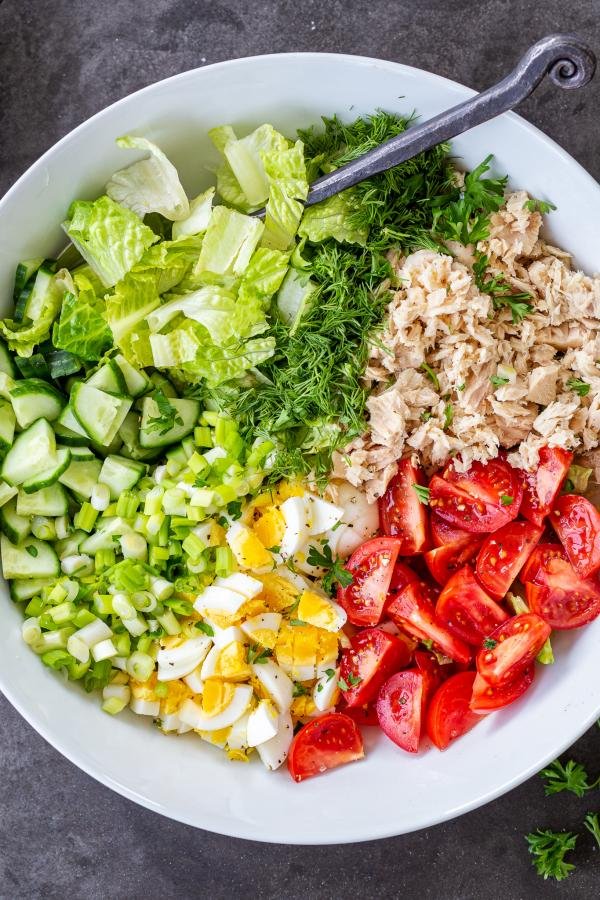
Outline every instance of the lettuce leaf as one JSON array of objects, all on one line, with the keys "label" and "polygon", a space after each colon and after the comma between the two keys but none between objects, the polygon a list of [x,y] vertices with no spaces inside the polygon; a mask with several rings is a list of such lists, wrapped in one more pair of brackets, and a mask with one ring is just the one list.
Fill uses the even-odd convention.
[{"label": "lettuce leaf", "polygon": [[140,259],[144,253],[158,238],[150,229],[146,227],[136,214],[115,202],[106,195],[94,201],[76,201],[70,207],[67,221],[63,223],[63,228],[84,259],[101,280],[105,287],[111,287],[121,280]]},{"label": "lettuce leaf", "polygon": [[263,153],[262,158],[269,185],[269,197],[266,208],[265,229],[262,240],[263,246],[281,250],[287,250],[293,241],[304,210],[304,205],[301,201],[306,200],[309,189],[302,142],[298,140],[295,145],[288,149]]},{"label": "lettuce leaf", "polygon": [[357,198],[352,188],[345,191],[306,209],[298,230],[298,234],[313,242],[320,242],[333,237],[336,241],[365,246],[368,236],[368,229],[360,229],[349,225],[349,216],[356,210]]},{"label": "lettuce leaf", "polygon": [[199,276],[239,276],[243,274],[262,235],[265,226],[260,220],[222,206],[218,206],[213,209],[207,230],[204,236],[199,258],[193,273]]},{"label": "lettuce leaf", "polygon": [[30,357],[35,347],[50,337],[50,332],[54,321],[59,313],[65,292],[75,293],[76,289],[70,272],[66,269],[61,269],[53,276],[41,301],[41,307],[35,322],[27,319],[23,322],[16,322],[8,317],[0,322],[0,333],[6,340],[10,349],[22,357]]},{"label": "lettuce leaf", "polygon": [[257,299],[264,307],[273,295],[279,290],[288,269],[289,259],[289,253],[283,253],[278,250],[259,247],[252,256],[249,264],[240,281],[238,295],[239,302],[246,303],[253,299]]},{"label": "lettuce leaf", "polygon": [[171,241],[163,241],[149,248],[132,270],[131,277],[141,272],[154,274],[157,293],[162,294],[176,287],[198,260],[203,238],[198,235],[190,235]]},{"label": "lettuce leaf", "polygon": [[208,226],[212,209],[212,205],[215,193],[215,188],[211,187],[190,202],[190,213],[188,217],[182,220],[174,222],[172,232],[173,239],[181,238],[190,235],[196,235],[204,233]]},{"label": "lettuce leaf", "polygon": [[288,148],[288,141],[269,124],[260,126],[244,138],[238,139],[231,126],[221,126],[210,131],[209,135],[215,146],[223,155],[225,159],[217,174],[217,188],[222,198],[228,203],[246,212],[260,207],[267,201],[269,194],[269,182],[263,162],[263,153],[280,152]]},{"label": "lettuce leaf", "polygon": [[227,331],[235,313],[236,307],[235,295],[224,288],[214,285],[204,287],[192,293],[173,298],[149,314],[146,318],[151,333],[162,331],[172,319],[181,314],[187,318],[203,324],[208,330],[210,334],[221,335]]},{"label": "lettuce leaf", "polygon": [[125,277],[116,287],[114,293],[106,298],[106,315],[114,340],[130,363],[139,367],[153,365],[153,360],[149,340],[149,328],[145,320],[147,315],[160,305],[160,298],[156,289],[156,278],[154,272],[150,270]]},{"label": "lettuce leaf", "polygon": [[113,338],[103,313],[104,305],[94,292],[92,285],[80,273],[77,279],[78,293],[67,292],[62,302],[59,321],[54,323],[52,340],[55,347],[70,352],[81,359],[88,361],[98,361],[111,346]]},{"label": "lettuce leaf", "polygon": [[106,192],[111,199],[133,211],[142,218],[148,213],[157,212],[172,221],[183,220],[189,216],[189,203],[176,169],[163,152],[153,143],[145,138],[128,135],[117,139],[118,146],[127,149],[148,151],[150,155],[126,168],[115,173],[106,185]]}]

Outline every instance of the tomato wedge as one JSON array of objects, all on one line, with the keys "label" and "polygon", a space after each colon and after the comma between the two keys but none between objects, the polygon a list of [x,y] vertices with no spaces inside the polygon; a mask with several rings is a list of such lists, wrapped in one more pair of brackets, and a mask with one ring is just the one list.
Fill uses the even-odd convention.
[{"label": "tomato wedge", "polygon": [[529,558],[521,570],[519,578],[522,583],[533,582],[537,584],[545,584],[545,575],[546,567],[550,559],[555,558],[567,561],[567,557],[563,547],[556,543],[543,543],[537,545],[532,552]]},{"label": "tomato wedge", "polygon": [[397,474],[393,477],[379,502],[380,521],[383,532],[387,535],[398,538],[401,542],[401,555],[406,556],[414,555],[428,548],[429,541],[427,508],[419,499],[414,485],[426,486],[423,470],[414,465],[411,459],[402,459],[398,464]]},{"label": "tomato wedge", "polygon": [[436,616],[435,608],[431,597],[433,596],[431,588],[423,582],[409,584],[396,598],[388,609],[388,613],[394,622],[402,629],[421,640],[432,640],[442,653],[461,663],[468,663],[471,658],[471,651],[463,641],[453,635]]},{"label": "tomato wedge", "polygon": [[407,565],[398,560],[394,568],[388,591],[388,594],[384,606],[384,614],[386,614],[389,606],[395,597],[399,593],[409,584],[420,580],[419,575],[415,572]]},{"label": "tomato wedge", "polygon": [[502,708],[512,703],[525,693],[534,680],[535,666],[534,663],[513,681],[497,685],[489,685],[478,672],[475,678],[470,705],[471,710],[478,714],[486,714]]},{"label": "tomato wedge", "polygon": [[516,518],[523,498],[523,476],[521,471],[513,468],[501,455],[484,463],[476,460],[465,473],[457,471],[454,462],[450,462],[443,471],[443,478],[476,499],[495,507],[503,508],[511,513],[511,518]]},{"label": "tomato wedge", "polygon": [[536,580],[541,582],[542,572],[545,580],[544,584],[529,582],[525,585],[527,603],[531,610],[544,619],[551,628],[558,630],[568,630],[580,627],[592,621],[600,615],[600,584],[596,578],[581,579],[567,561],[554,557],[548,563],[546,568],[538,572]]},{"label": "tomato wedge", "polygon": [[554,502],[566,478],[573,459],[573,453],[558,447],[554,448],[542,447],[539,453],[539,464],[535,472],[525,474],[525,488],[520,512],[522,516],[534,524],[542,525],[544,520],[551,510]]},{"label": "tomato wedge", "polygon": [[362,707],[376,696],[382,684],[394,673],[407,666],[411,660],[411,653],[406,643],[378,628],[374,627],[362,630],[351,639],[351,648],[343,651],[340,667],[340,681],[348,685],[349,689],[344,691],[343,696],[348,707]]},{"label": "tomato wedge", "polygon": [[480,720],[479,716],[470,709],[470,704],[476,673],[471,671],[467,671],[450,676],[436,691],[427,710],[426,721],[426,731],[433,744],[441,750],[446,749],[452,741],[466,733]]},{"label": "tomato wedge", "polygon": [[514,521],[503,527],[486,539],[477,556],[476,571],[477,578],[489,595],[498,600],[504,597],[540,539],[544,528],[525,521]]},{"label": "tomato wedge", "polygon": [[361,734],[355,722],[343,713],[334,712],[322,716],[306,724],[293,738],[288,757],[288,769],[296,783],[324,772],[329,769],[363,758],[364,752]]},{"label": "tomato wedge", "polygon": [[350,557],[345,567],[353,576],[353,582],[347,587],[338,586],[337,600],[345,610],[351,623],[365,626],[376,625],[380,620],[396,562],[402,543],[399,539],[391,537],[383,537],[369,540],[358,547]]},{"label": "tomato wedge", "polygon": [[493,532],[516,517],[519,508],[512,509],[513,503],[509,506],[495,505],[473,496],[457,486],[438,476],[433,476],[430,482],[430,493],[429,504],[438,516],[448,522],[451,526],[472,534]]},{"label": "tomato wedge", "polygon": [[345,708],[344,713],[360,726],[379,727],[379,722],[374,702],[365,706]]},{"label": "tomato wedge", "polygon": [[600,513],[587,498],[577,495],[563,495],[554,502],[550,518],[552,524],[565,549],[572,566],[579,575],[585,578],[596,573],[600,568]]},{"label": "tomato wedge", "polygon": [[437,547],[425,553],[423,558],[432,576],[440,585],[444,586],[453,574],[474,558],[481,546],[481,540],[470,535],[456,542]]},{"label": "tomato wedge", "polygon": [[418,751],[424,713],[425,674],[416,670],[406,670],[392,676],[381,688],[376,704],[376,709],[380,728],[393,742],[406,751],[414,753]]},{"label": "tomato wedge", "polygon": [[451,632],[467,644],[479,647],[483,638],[509,618],[507,613],[486,593],[478,582],[471,567],[465,565],[461,570],[451,577],[441,593],[436,605],[436,617]]},{"label": "tomato wedge", "polygon": [[483,646],[476,656],[477,671],[489,685],[495,685],[515,681],[534,661],[551,632],[549,625],[536,613],[525,613],[512,618],[495,629],[483,642]]},{"label": "tomato wedge", "polygon": [[440,665],[436,657],[431,651],[425,650],[416,650],[414,654],[414,660],[416,668],[426,676],[424,693],[426,703],[429,698],[446,678],[448,673],[444,670],[452,670],[452,664]]},{"label": "tomato wedge", "polygon": [[465,539],[472,539],[472,535],[468,532],[460,528],[451,525],[438,515],[434,508],[430,515],[430,522],[432,537],[432,541],[435,547],[438,547],[459,542]]}]

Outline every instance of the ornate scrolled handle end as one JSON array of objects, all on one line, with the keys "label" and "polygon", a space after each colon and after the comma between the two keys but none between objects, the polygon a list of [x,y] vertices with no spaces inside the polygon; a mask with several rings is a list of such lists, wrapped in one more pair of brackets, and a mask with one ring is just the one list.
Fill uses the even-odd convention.
[{"label": "ornate scrolled handle end", "polygon": [[565,34],[556,34],[543,39],[531,49],[539,48],[540,56],[545,57],[547,61],[547,73],[554,84],[564,89],[571,90],[580,88],[586,85],[593,77],[596,69],[596,58],[590,47],[577,35]]}]

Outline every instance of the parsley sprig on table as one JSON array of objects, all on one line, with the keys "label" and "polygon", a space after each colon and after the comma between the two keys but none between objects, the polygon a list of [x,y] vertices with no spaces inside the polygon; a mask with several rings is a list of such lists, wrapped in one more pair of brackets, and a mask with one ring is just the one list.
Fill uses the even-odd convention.
[{"label": "parsley sprig on table", "polygon": [[556,832],[538,829],[537,831],[526,836],[529,850],[533,857],[532,861],[538,874],[546,880],[550,877],[560,881],[568,877],[575,867],[573,863],[565,862],[566,853],[574,849],[578,836],[570,832]]},{"label": "parsley sprig on table", "polygon": [[598,781],[589,784],[588,775],[583,765],[570,760],[564,765],[558,760],[556,760],[540,772],[540,776],[545,779],[545,795],[549,796],[564,791],[570,792],[581,798],[588,791],[598,786]]}]

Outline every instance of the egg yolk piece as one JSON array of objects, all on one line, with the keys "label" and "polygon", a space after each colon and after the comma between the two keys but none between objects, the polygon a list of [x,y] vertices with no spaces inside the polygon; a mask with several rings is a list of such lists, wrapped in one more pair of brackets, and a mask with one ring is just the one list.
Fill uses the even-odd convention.
[{"label": "egg yolk piece", "polygon": [[218,715],[229,706],[233,698],[235,691],[234,685],[216,678],[210,678],[205,684],[202,696],[202,708],[204,713],[208,716]]}]

